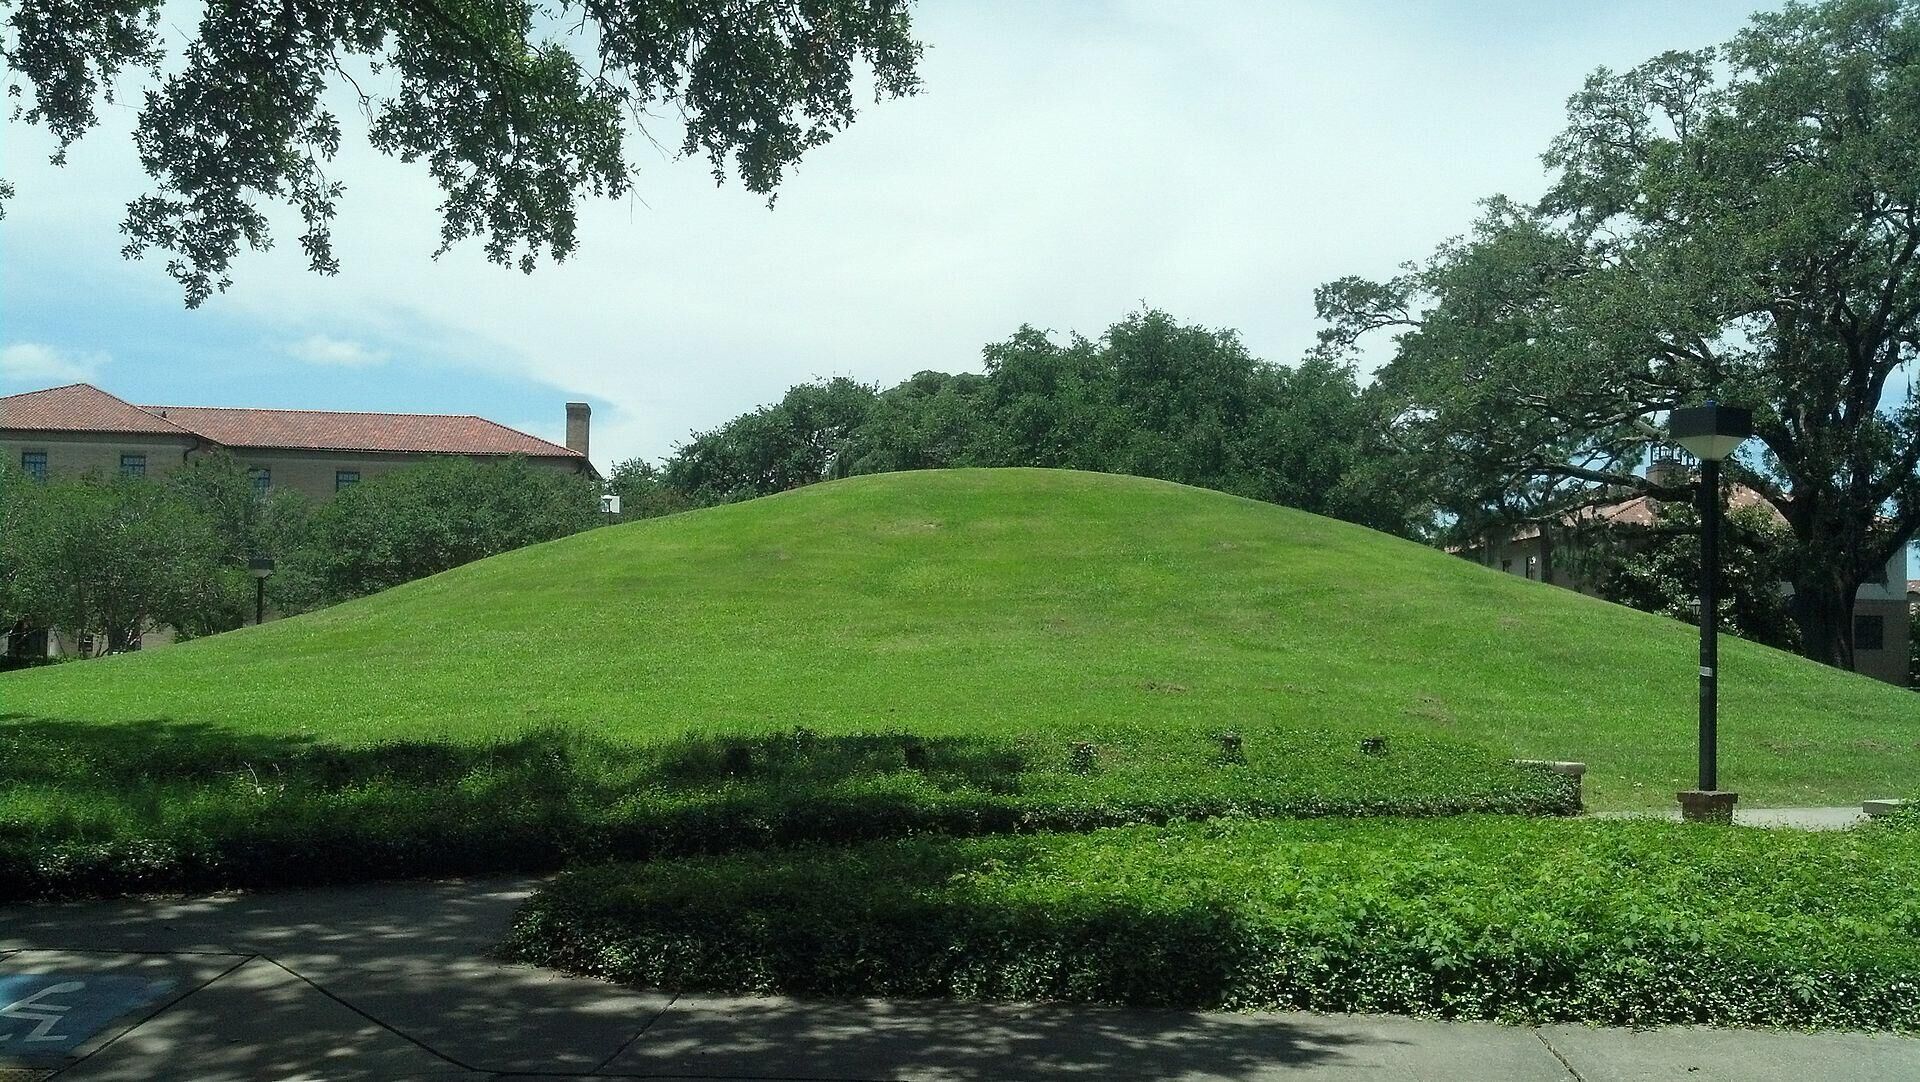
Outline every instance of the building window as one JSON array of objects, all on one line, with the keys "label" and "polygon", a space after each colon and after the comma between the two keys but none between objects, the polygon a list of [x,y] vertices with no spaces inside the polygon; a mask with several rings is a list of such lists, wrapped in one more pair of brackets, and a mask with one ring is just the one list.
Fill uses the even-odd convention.
[{"label": "building window", "polygon": [[21,454],[20,464],[22,471],[30,480],[43,481],[47,480],[48,466],[47,451],[26,451]]},{"label": "building window", "polygon": [[1501,571],[1504,573],[1511,573],[1513,560],[1509,559],[1501,559]]},{"label": "building window", "polygon": [[356,470],[336,470],[335,483],[335,493],[360,482],[360,473]]},{"label": "building window", "polygon": [[123,476],[142,477],[146,476],[147,456],[143,454],[124,453],[120,457],[120,471]]},{"label": "building window", "polygon": [[1885,628],[1885,618],[1880,615],[1855,615],[1854,620],[1854,644],[1856,651],[1879,651],[1885,648],[1884,634]]},{"label": "building window", "polygon": [[256,467],[248,469],[248,477],[252,485],[256,497],[263,498],[267,496],[271,488],[271,471],[267,468]]}]

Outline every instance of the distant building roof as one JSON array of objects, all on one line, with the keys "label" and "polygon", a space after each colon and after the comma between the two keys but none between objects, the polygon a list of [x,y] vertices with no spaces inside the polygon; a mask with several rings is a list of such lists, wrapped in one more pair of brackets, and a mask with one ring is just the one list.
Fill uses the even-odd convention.
[{"label": "distant building roof", "polygon": [[48,389],[0,397],[0,429],[87,432],[161,434],[191,438],[195,434],[85,383],[78,383]]},{"label": "distant building roof", "polygon": [[[1639,496],[1627,500],[1594,506],[1560,516],[1560,524],[1570,527],[1579,526],[1620,525],[1651,527],[1657,524],[1660,501],[1650,496]],[[1728,510],[1738,510],[1753,507],[1766,508],[1776,519],[1785,520],[1763,495],[1750,487],[1734,483],[1730,488],[1727,501]],[[1538,525],[1526,524],[1512,534],[1512,540],[1524,540],[1539,536]]]},{"label": "distant building roof", "polygon": [[225,447],[495,455],[520,454],[539,457],[584,457],[575,451],[477,416],[164,406],[147,406],[142,409]]},{"label": "distant building roof", "polygon": [[214,444],[238,448],[480,455],[518,455],[585,460],[581,453],[477,416],[166,406],[136,406],[84,383],[0,398],[0,429],[113,433],[141,433],[196,437]]},{"label": "distant building roof", "polygon": [[1907,592],[1909,596],[1920,596],[1920,579],[1909,579],[1907,582]]}]

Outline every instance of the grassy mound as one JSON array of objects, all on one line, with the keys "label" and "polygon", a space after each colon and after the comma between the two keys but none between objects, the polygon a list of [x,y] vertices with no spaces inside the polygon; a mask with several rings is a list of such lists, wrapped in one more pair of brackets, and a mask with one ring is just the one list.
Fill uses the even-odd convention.
[{"label": "grassy mound", "polygon": [[[1481,745],[1500,754],[1589,761],[1589,802],[1599,807],[1665,806],[1689,782],[1694,753],[1694,630],[1676,623],[1497,573],[1368,530],[1277,507],[1156,481],[1060,471],[978,469],[862,477],[741,504],[602,530],[495,558],[319,613],[142,654],[0,675],[0,714],[19,727],[59,722],[70,740],[110,747],[135,725],[163,735],[180,727],[234,741],[355,747],[397,741],[479,746],[555,725],[638,746],[686,736],[761,736],[802,727],[827,735],[886,732],[1035,746],[1051,761],[1076,741],[1096,744],[1103,771],[1151,774],[1192,757],[1224,730],[1248,734],[1249,753],[1298,739],[1435,738]],[[1895,790],[1920,771],[1920,696],[1735,640],[1722,647],[1722,776],[1749,803],[1845,803]]]},{"label": "grassy mound", "polygon": [[1461,819],[1225,822],[1068,835],[895,841],[855,847],[609,866],[567,873],[519,914],[507,950],[520,959],[672,990],[1066,1000],[1188,1007],[1291,1008],[1610,1024],[1711,1023],[1918,1029],[1920,1018],[1920,820],[1831,834],[1627,821],[1548,821],[1466,816]]},{"label": "grassy mound", "polygon": [[[1608,808],[1667,804],[1693,766],[1692,629],[1487,570],[1358,527],[1211,492],[1137,478],[1040,470],[981,470],[869,476],[539,545],[311,615],[140,654],[0,675],[0,893],[15,895],[557,867],[571,859],[719,851],[744,845],[1094,827],[1203,817],[1563,811],[1567,795],[1555,779],[1507,767],[1508,756],[1589,760],[1589,802]],[[1897,790],[1915,771],[1920,697],[1758,647],[1733,642],[1723,651],[1723,775],[1748,803],[1846,801]]]}]

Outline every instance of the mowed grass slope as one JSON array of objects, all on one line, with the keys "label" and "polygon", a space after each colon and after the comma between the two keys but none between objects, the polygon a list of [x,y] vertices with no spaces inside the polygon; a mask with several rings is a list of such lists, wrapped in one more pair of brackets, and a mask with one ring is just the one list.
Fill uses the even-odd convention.
[{"label": "mowed grass slope", "polygon": [[[1476,743],[1503,755],[1587,760],[1589,804],[1604,808],[1665,806],[1692,779],[1695,667],[1693,628],[1508,576],[1351,525],[1203,490],[1136,478],[1042,470],[959,470],[861,477],[740,504],[602,530],[508,554],[318,613],[151,652],[0,676],[0,716],[69,733],[128,724],[349,746],[400,740],[478,744],[557,725],[642,744],[690,735],[902,732],[1019,743],[1029,754],[1065,756],[1073,740],[1097,744],[1103,769],[1173,755],[1199,762],[1221,730],[1242,732],[1251,764],[1292,741],[1344,741],[1358,733]],[[1920,775],[1920,696],[1732,640],[1722,645],[1722,781],[1750,804],[1838,803],[1913,790]]]}]

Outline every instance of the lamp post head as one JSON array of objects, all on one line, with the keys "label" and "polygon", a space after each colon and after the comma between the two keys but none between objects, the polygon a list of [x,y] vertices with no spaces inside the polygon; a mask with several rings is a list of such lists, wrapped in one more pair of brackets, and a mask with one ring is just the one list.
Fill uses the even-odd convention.
[{"label": "lamp post head", "polygon": [[1753,435],[1752,413],[1749,409],[1719,405],[1710,400],[1703,405],[1676,409],[1670,413],[1669,428],[1672,439],[1701,460],[1720,461],[1732,455],[1742,442]]},{"label": "lamp post head", "polygon": [[254,578],[264,579],[272,575],[275,569],[275,561],[270,556],[256,555],[249,559],[249,569]]}]

